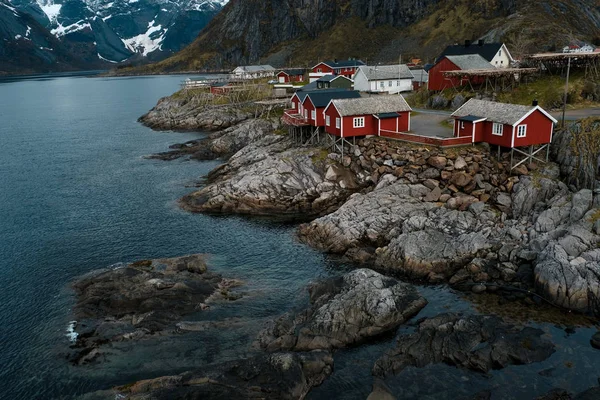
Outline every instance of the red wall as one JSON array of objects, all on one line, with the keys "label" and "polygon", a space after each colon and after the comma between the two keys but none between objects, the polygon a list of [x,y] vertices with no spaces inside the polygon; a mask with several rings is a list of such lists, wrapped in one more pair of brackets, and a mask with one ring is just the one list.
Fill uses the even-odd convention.
[{"label": "red wall", "polygon": [[457,77],[448,78],[443,75],[443,72],[448,71],[456,71],[461,69],[446,58],[445,57],[432,67],[429,71],[428,90],[443,90],[449,88],[465,85],[469,83],[469,81],[474,85],[479,85],[486,81],[480,77],[475,77],[468,79]]},{"label": "red wall", "polygon": [[325,130],[326,132],[337,136],[341,136],[341,130],[336,128],[336,118],[340,117],[339,116],[339,112],[338,114],[336,107],[331,106],[330,107],[326,109],[325,115],[329,115],[330,117],[330,126],[325,126]]},{"label": "red wall", "polygon": [[429,71],[428,89],[431,90],[444,90],[442,89],[453,87],[458,85],[458,80],[454,79],[450,81],[445,78],[443,74],[444,71],[450,71],[459,70],[459,68],[449,60],[445,57],[432,67]]},{"label": "red wall", "polygon": [[[409,118],[410,112],[400,112],[398,117],[394,118],[385,118],[380,120],[379,129],[383,131],[404,132],[409,131]],[[385,136],[380,132],[379,132],[380,136]]]},{"label": "red wall", "polygon": [[292,108],[298,112],[298,105],[300,102],[297,96],[293,96],[292,101],[291,99],[292,104]]},{"label": "red wall", "polygon": [[484,133],[485,123],[483,122],[479,122],[475,124],[475,130],[474,141],[475,143],[483,141],[484,137]]},{"label": "red wall", "polygon": [[[473,123],[469,121],[462,121],[457,119],[456,121],[455,119],[454,130],[454,135],[455,137],[459,137],[472,136],[473,130]],[[463,127],[462,129],[461,127],[461,123]]]},{"label": "red wall", "polygon": [[[319,118],[319,110],[315,108],[312,102],[311,101],[309,96],[308,95],[303,103],[303,107],[308,111],[308,123],[313,126],[320,126],[319,123],[320,120],[323,121],[323,117]],[[312,120],[312,111],[316,109],[316,120]],[[323,124],[324,126],[324,121]]]},{"label": "red wall", "polygon": [[551,139],[551,134],[553,127],[553,122],[540,111],[536,110],[518,125],[527,125],[526,137],[522,138],[517,138],[517,128],[515,128],[515,137],[514,146],[516,147],[550,143]]},{"label": "red wall", "polygon": [[[357,116],[349,116],[343,117],[343,137],[363,136],[370,135],[378,135],[378,120],[374,116],[370,115],[359,115]],[[353,119],[358,117],[365,117],[365,126],[361,128],[353,128]]]},{"label": "red wall", "polygon": [[484,141],[490,144],[503,146],[504,147],[511,147],[512,137],[512,132],[513,126],[505,124],[504,127],[502,136],[492,135],[493,123],[488,121],[485,121],[480,123],[483,124],[483,141]]}]

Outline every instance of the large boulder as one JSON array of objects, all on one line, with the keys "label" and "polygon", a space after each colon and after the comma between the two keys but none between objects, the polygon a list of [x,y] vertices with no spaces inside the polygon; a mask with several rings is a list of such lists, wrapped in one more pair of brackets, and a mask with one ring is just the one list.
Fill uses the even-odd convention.
[{"label": "large boulder", "polygon": [[105,391],[92,393],[83,398],[90,400],[127,398],[132,400],[159,399],[267,399],[275,400],[284,399],[303,399],[311,388],[320,385],[333,370],[333,360],[329,353],[321,351],[307,353],[283,353],[265,354],[209,366],[201,369],[172,376],[166,376],[140,381]]},{"label": "large boulder", "polygon": [[310,306],[305,310],[297,314],[288,313],[269,324],[259,336],[258,344],[268,351],[307,351],[311,350],[341,348],[364,340],[395,328],[419,312],[428,303],[412,286],[368,269],[358,269],[341,277],[331,279],[313,286],[310,290]]},{"label": "large boulder", "polygon": [[511,325],[494,316],[464,316],[457,314],[444,314],[421,321],[415,332],[401,335],[398,339],[396,347],[379,359],[374,366],[373,372],[377,377],[397,373],[410,366],[423,367],[430,364],[443,363],[454,365],[480,372],[486,372],[492,369],[501,369],[511,365],[528,364],[545,360],[555,351],[553,344],[541,336],[545,333],[539,329]]}]

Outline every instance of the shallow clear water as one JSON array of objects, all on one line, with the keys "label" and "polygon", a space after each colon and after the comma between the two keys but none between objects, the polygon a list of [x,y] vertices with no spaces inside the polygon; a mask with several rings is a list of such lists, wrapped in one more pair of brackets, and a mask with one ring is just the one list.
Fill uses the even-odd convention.
[{"label": "shallow clear water", "polygon": [[[153,132],[135,121],[162,96],[175,92],[184,76],[120,78],[54,78],[0,83],[0,398],[68,398],[138,379],[170,374],[251,353],[253,339],[265,320],[307,302],[305,287],[311,281],[343,272],[348,268],[295,241],[293,225],[231,217],[204,216],[181,211],[175,202],[201,177],[219,162],[164,161],[143,159],[144,155],[164,151],[170,144],[200,137],[200,133]],[[122,261],[183,255],[191,253],[211,253],[211,267],[227,276],[243,280],[245,297],[238,302],[216,305],[204,315],[189,318],[219,322],[205,331],[151,339],[140,344],[122,343],[115,345],[107,363],[74,368],[63,360],[69,344],[66,334],[73,300],[67,284],[78,275]],[[568,337],[560,327],[541,325],[559,344],[558,352],[545,362],[529,367],[513,367],[484,376],[445,366],[409,370],[387,383],[403,398],[455,398],[480,388],[493,388],[500,400],[512,386],[518,387],[516,398],[542,392],[558,383],[567,389],[582,390],[595,384],[600,362],[599,353],[587,344],[594,329],[581,327]],[[362,399],[371,391],[373,361],[393,345],[393,333],[367,346],[358,346],[335,354],[335,374],[308,397]],[[444,311],[473,311],[472,305],[446,288],[420,288],[430,303],[420,316],[434,315]],[[538,375],[538,371],[554,368],[553,377]]]}]

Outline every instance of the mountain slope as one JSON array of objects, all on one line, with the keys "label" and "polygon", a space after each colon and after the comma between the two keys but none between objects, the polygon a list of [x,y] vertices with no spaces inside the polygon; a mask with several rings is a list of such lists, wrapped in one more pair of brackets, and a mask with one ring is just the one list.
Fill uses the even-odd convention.
[{"label": "mountain slope", "polygon": [[259,62],[270,62],[277,65],[307,65],[318,59],[355,56],[374,61],[396,61],[401,56],[418,56],[426,60],[432,60],[442,48],[449,44],[482,37],[516,43],[524,51],[541,51],[576,38],[590,40],[600,36],[600,12],[597,0],[549,0],[545,1],[529,0],[345,0],[284,0],[232,0],[211,22],[191,45],[169,59],[147,68],[152,71],[169,71],[229,67],[234,65]]},{"label": "mountain slope", "polygon": [[0,74],[15,73],[23,74],[36,72],[64,71],[82,68],[82,64],[77,58],[73,57],[69,50],[60,41],[28,14],[19,11],[3,0],[0,0]]}]

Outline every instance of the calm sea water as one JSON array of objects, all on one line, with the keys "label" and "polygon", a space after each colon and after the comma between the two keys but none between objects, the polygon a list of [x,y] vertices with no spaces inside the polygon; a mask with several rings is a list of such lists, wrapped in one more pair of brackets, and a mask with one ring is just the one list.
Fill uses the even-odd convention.
[{"label": "calm sea water", "polygon": [[[305,285],[314,280],[343,272],[348,268],[295,241],[295,226],[233,217],[214,217],[182,212],[175,202],[219,162],[157,161],[142,156],[163,151],[171,144],[201,137],[201,133],[152,132],[135,121],[161,97],[176,91],[183,76],[123,78],[53,78],[0,83],[0,398],[15,399],[71,398],[133,380],[182,372],[188,369],[252,354],[252,341],[265,320],[306,303]],[[66,332],[73,300],[68,283],[81,274],[122,261],[183,255],[191,253],[211,253],[211,267],[227,276],[244,280],[245,297],[238,302],[216,306],[199,318],[215,321],[214,327],[201,332],[115,345],[106,363],[82,367],[71,367],[64,359],[69,343]],[[456,398],[478,389],[493,388],[499,398],[526,398],[556,386],[580,391],[595,384],[600,364],[600,354],[587,343],[594,329],[578,328],[571,334],[551,324],[539,324],[559,345],[557,353],[544,363],[528,367],[513,367],[484,376],[446,366],[410,369],[388,384],[404,398]],[[365,399],[371,389],[373,361],[393,345],[393,334],[368,345],[337,352],[334,376],[310,394],[311,398]],[[434,315],[445,310],[473,312],[473,306],[446,288],[420,288],[431,304],[420,315]],[[553,369],[542,375],[537,372]]]}]

